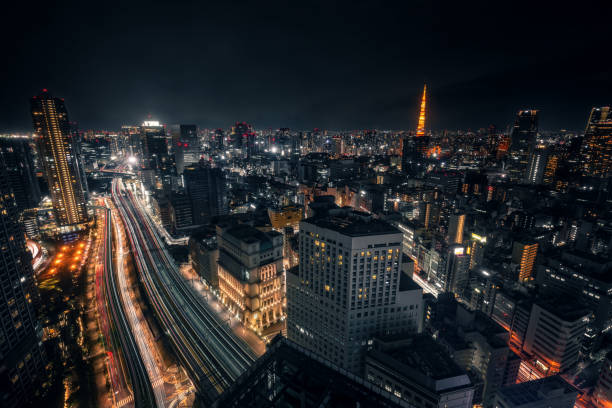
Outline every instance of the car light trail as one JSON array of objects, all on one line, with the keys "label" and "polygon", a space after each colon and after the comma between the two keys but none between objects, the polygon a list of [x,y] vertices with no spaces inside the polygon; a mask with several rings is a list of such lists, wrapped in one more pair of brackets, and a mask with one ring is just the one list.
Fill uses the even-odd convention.
[{"label": "car light trail", "polygon": [[202,301],[192,287],[186,282],[165,248],[163,240],[150,219],[136,202],[131,192],[124,189],[121,181],[114,179],[112,189],[112,197],[122,217],[139,273],[149,299],[160,323],[171,342],[177,355],[203,398],[211,402],[253,363],[255,356],[253,351],[228,328],[226,324]]}]

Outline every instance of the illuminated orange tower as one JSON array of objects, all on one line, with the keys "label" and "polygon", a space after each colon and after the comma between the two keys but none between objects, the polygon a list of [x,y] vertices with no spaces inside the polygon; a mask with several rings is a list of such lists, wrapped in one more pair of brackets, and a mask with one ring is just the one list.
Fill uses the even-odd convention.
[{"label": "illuminated orange tower", "polygon": [[423,158],[427,157],[427,155],[429,144],[429,138],[426,134],[425,130],[426,108],[426,84],[424,86],[421,103],[415,140],[415,146],[418,153],[418,157],[422,159]]},{"label": "illuminated orange tower", "polygon": [[416,134],[417,137],[420,137],[425,136],[425,129],[426,107],[426,83],[424,86],[421,103],[420,106],[420,111],[418,119],[418,124]]}]

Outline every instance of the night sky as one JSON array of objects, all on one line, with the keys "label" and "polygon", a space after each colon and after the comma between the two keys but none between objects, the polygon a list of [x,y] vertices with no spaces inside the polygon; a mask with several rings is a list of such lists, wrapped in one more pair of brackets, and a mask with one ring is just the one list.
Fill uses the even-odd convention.
[{"label": "night sky", "polygon": [[47,87],[54,95],[65,97],[71,120],[78,121],[81,128],[116,129],[123,124],[138,124],[148,115],[167,123],[194,123],[206,127],[227,127],[238,120],[250,122],[257,128],[271,127],[347,129],[371,128],[414,129],[423,82],[431,89],[429,129],[474,129],[492,124],[502,128],[511,123],[514,112],[520,108],[541,109],[541,129],[583,129],[591,106],[612,103],[611,24],[610,2],[575,2],[572,9],[563,9],[563,2],[518,2],[472,1],[468,2],[412,1],[393,2],[365,1],[332,2],[258,1],[245,3],[218,1],[213,5],[183,5],[149,2],[80,2],[12,2],[3,5],[0,45],[2,50],[0,101],[0,131],[32,131],[28,98]]}]

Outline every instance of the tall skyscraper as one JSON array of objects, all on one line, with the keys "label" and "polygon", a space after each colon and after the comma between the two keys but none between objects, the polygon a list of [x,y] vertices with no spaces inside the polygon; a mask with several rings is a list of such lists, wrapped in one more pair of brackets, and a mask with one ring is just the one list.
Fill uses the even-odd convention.
[{"label": "tall skyscraper", "polygon": [[78,158],[75,153],[76,148],[73,140],[67,112],[63,99],[54,97],[44,88],[41,93],[31,99],[31,110],[40,158],[47,180],[57,221],[59,226],[68,226],[85,223],[88,219],[85,197],[78,166]]},{"label": "tall skyscraper", "polygon": [[140,127],[136,126],[129,126],[125,125],[127,126],[122,126],[121,131],[124,143],[128,151],[127,152],[128,156],[133,156],[142,159],[143,155],[142,148],[141,135],[141,131]]},{"label": "tall skyscraper", "polygon": [[594,107],[591,112],[585,132],[583,147],[583,174],[590,176],[600,177],[604,178],[610,175],[612,163],[612,115],[609,107]]},{"label": "tall skyscraper", "polygon": [[225,134],[223,129],[216,129],[213,134],[211,140],[211,148],[219,150],[223,149],[224,145]]},{"label": "tall skyscraper", "polygon": [[542,184],[546,168],[547,168],[548,156],[549,156],[548,151],[545,146],[537,146],[531,153],[527,169],[525,176],[524,182],[528,184]]},{"label": "tall skyscraper", "polygon": [[185,167],[199,162],[200,158],[200,143],[196,125],[172,125],[171,130],[172,142],[177,172],[179,175],[183,173]]},{"label": "tall skyscraper", "polygon": [[512,181],[520,181],[524,179],[527,171],[530,156],[534,149],[537,137],[538,127],[538,110],[520,110],[517,114],[511,135],[509,174]]},{"label": "tall skyscraper", "polygon": [[422,291],[400,268],[402,235],[400,231],[382,221],[367,217],[363,213],[336,209],[330,209],[300,222],[299,243],[299,270],[287,273],[287,306],[288,318],[287,329],[289,339],[354,373],[361,373],[364,353],[374,336],[398,333],[415,333],[420,331],[422,319]]},{"label": "tall skyscraper", "polygon": [[485,249],[487,240],[486,236],[472,233],[470,239],[470,245],[468,249],[468,254],[470,255],[470,259],[469,268],[474,269],[483,262]]},{"label": "tall skyscraper", "polygon": [[546,166],[544,170],[544,174],[542,180],[543,184],[551,185],[555,183],[556,179],[556,174],[559,167],[560,158],[559,154],[553,151],[549,154],[546,162]]},{"label": "tall skyscraper", "polygon": [[196,226],[208,223],[211,217],[228,214],[228,201],[226,181],[223,172],[219,169],[200,164],[185,168],[183,175],[184,179],[185,188],[191,202],[193,222]]},{"label": "tall skyscraper", "polygon": [[41,194],[39,185],[36,177],[34,164],[31,149],[29,144],[30,140],[25,138],[0,138],[0,152],[3,156],[10,185],[15,196],[15,200],[20,211],[37,206],[41,199]]},{"label": "tall skyscraper", "polygon": [[46,359],[42,343],[42,330],[36,318],[32,305],[36,292],[30,254],[26,249],[23,229],[18,221],[19,213],[2,156],[0,156],[0,244],[2,248],[2,262],[0,262],[0,402],[3,407],[16,407],[21,406],[40,392],[40,384],[44,380]]},{"label": "tall skyscraper", "polygon": [[447,239],[449,243],[462,244],[463,240],[463,236],[466,214],[457,213],[450,215],[449,220],[448,232]]},{"label": "tall skyscraper", "polygon": [[85,201],[89,200],[89,190],[85,171],[84,160],[84,155],[82,151],[83,143],[83,133],[79,131],[78,127],[76,122],[71,122],[71,138],[74,151],[73,153],[75,157],[75,167],[76,174],[79,180],[83,190]]},{"label": "tall skyscraper", "polygon": [[237,122],[232,128],[232,130],[229,136],[229,142],[228,144],[230,148],[239,149],[247,147],[249,134],[252,133],[252,127],[248,124],[244,122]]},{"label": "tall skyscraper", "polygon": [[169,160],[165,127],[157,121],[145,121],[141,128],[141,135],[144,166],[155,169],[159,169],[165,166]]},{"label": "tall skyscraper", "polygon": [[443,271],[444,275],[442,276],[440,282],[442,283],[445,292],[451,292],[462,295],[468,283],[469,278],[468,273],[469,269],[470,257],[465,252],[465,248],[458,244],[454,244],[445,249],[443,258],[446,263],[446,266]]}]

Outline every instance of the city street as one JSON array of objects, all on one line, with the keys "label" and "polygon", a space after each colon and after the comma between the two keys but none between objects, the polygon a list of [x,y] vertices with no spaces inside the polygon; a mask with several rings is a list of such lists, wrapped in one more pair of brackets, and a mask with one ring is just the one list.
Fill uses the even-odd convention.
[{"label": "city street", "polygon": [[266,344],[257,334],[243,325],[241,321],[234,316],[219,300],[199,278],[191,266],[186,265],[180,268],[182,274],[190,283],[202,297],[202,301],[207,302],[211,309],[215,311],[221,320],[228,322],[234,333],[249,345],[258,357],[265,353],[266,349]]}]

